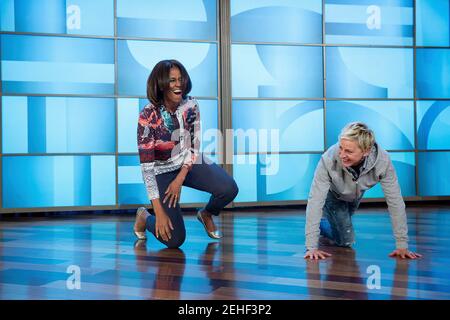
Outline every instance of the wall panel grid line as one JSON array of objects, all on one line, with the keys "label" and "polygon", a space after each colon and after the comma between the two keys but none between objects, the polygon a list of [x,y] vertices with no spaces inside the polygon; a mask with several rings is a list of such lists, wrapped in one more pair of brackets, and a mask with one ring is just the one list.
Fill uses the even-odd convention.
[{"label": "wall panel grid line", "polygon": [[[273,152],[261,150],[247,150],[243,152],[234,150],[232,153],[234,157],[244,157],[257,156],[258,162],[254,171],[245,171],[243,167],[235,163],[222,164],[228,173],[239,178],[252,176],[259,166],[268,165],[260,163],[264,156],[275,155],[282,157],[281,165],[295,161],[308,161],[313,163],[321,153],[327,150],[334,139],[336,120],[340,110],[355,110],[359,109],[372,112],[375,103],[380,102],[380,107],[386,108],[387,117],[393,117],[392,108],[407,111],[411,116],[411,122],[405,125],[403,135],[396,137],[401,143],[384,148],[389,152],[396,155],[395,161],[402,165],[412,163],[414,176],[412,181],[408,181],[414,184],[414,194],[406,194],[405,197],[414,201],[444,199],[449,196],[447,192],[437,195],[423,195],[424,189],[421,185],[424,174],[420,164],[430,160],[437,161],[444,161],[446,155],[450,153],[450,149],[444,144],[435,143],[429,146],[425,145],[422,138],[419,134],[426,123],[423,117],[430,115],[429,111],[450,101],[450,96],[441,96],[434,94],[433,88],[426,87],[431,93],[422,94],[424,89],[418,88],[418,82],[426,71],[417,65],[421,62],[431,58],[425,54],[442,54],[442,57],[437,55],[433,56],[442,59],[446,51],[450,50],[450,45],[438,44],[423,45],[423,41],[419,43],[418,26],[421,22],[417,20],[418,14],[418,5],[423,6],[425,1],[411,0],[412,7],[408,4],[404,7],[394,8],[392,12],[384,11],[382,17],[388,21],[395,10],[406,12],[412,8],[412,16],[399,20],[400,24],[404,23],[402,31],[392,31],[392,38],[386,37],[386,41],[390,41],[394,38],[411,39],[409,44],[400,43],[396,44],[373,44],[360,42],[368,32],[357,28],[356,24],[346,26],[362,32],[350,40],[358,43],[350,43],[331,37],[341,33],[347,35],[340,27],[338,20],[346,21],[347,17],[332,11],[342,5],[338,2],[334,2],[334,6],[331,10],[326,0],[316,0],[315,4],[320,3],[320,10],[308,8],[305,3],[297,4],[292,7],[285,7],[283,1],[276,3],[287,21],[296,15],[304,17],[305,21],[312,24],[319,15],[318,25],[322,28],[319,33],[321,41],[317,38],[313,41],[307,37],[299,41],[298,35],[294,35],[295,40],[282,40],[287,38],[282,33],[277,39],[270,36],[270,30],[267,31],[268,36],[266,40],[257,37],[259,30],[255,30],[251,38],[243,39],[239,28],[247,22],[247,26],[251,27],[251,23],[261,18],[257,14],[268,13],[267,8],[257,6],[257,1],[250,1],[245,3],[239,0],[217,0],[203,1],[203,5],[216,8],[214,14],[209,16],[214,18],[215,34],[211,37],[205,32],[200,30],[212,21],[205,20],[209,9],[204,6],[206,17],[198,17],[191,25],[193,34],[197,31],[197,36],[190,36],[183,33],[188,25],[175,25],[181,22],[175,19],[171,22],[182,36],[173,36],[163,32],[160,37],[148,32],[126,34],[134,23],[143,23],[137,18],[126,15],[130,13],[120,13],[120,0],[112,0],[112,31],[109,35],[98,32],[87,34],[66,31],[50,32],[43,29],[54,27],[43,24],[36,24],[36,31],[25,30],[34,22],[27,21],[28,25],[18,18],[13,22],[7,19],[2,21],[0,36],[2,40],[0,47],[0,73],[2,78],[0,82],[0,124],[0,181],[0,209],[2,213],[11,212],[22,210],[32,212],[42,210],[56,211],[65,208],[71,210],[85,210],[101,208],[115,209],[124,208],[140,204],[135,202],[121,203],[121,188],[130,188],[128,192],[132,192],[133,182],[136,177],[136,164],[131,159],[137,156],[136,152],[122,151],[119,141],[124,137],[119,132],[124,125],[120,120],[120,112],[128,108],[142,106],[147,97],[129,86],[125,89],[124,85],[130,77],[126,75],[126,62],[131,67],[131,60],[127,61],[127,50],[138,55],[145,50],[145,45],[156,44],[161,47],[173,45],[175,49],[184,46],[193,52],[197,51],[199,55],[204,54],[204,60],[192,69],[192,74],[199,79],[199,74],[215,74],[214,83],[208,87],[207,80],[203,83],[195,82],[193,87],[207,88],[199,95],[195,95],[198,100],[207,100],[212,102],[209,113],[215,109],[215,113],[211,113],[212,125],[223,133],[228,129],[237,129],[243,122],[238,118],[242,115],[251,116],[250,109],[252,105],[259,108],[257,113],[263,117],[262,112],[273,112],[286,109],[294,115],[289,123],[279,127],[282,136],[294,121],[308,116],[312,119],[297,126],[301,131],[301,126],[321,118],[319,143],[324,143],[322,147],[312,147],[306,142],[301,146],[295,145],[295,141],[285,137],[292,145],[282,145],[285,149]],[[12,144],[8,141],[4,144],[4,136],[11,133],[4,128],[4,112],[10,112],[10,108],[5,106],[4,99],[11,101],[33,101],[28,103],[40,103],[44,100],[57,101],[51,99],[68,99],[66,112],[71,113],[70,101],[82,101],[76,99],[97,99],[101,101],[111,99],[112,103],[114,129],[112,135],[114,139],[114,146],[110,147],[107,152],[75,152],[69,149],[65,152],[43,152],[49,142],[40,140],[28,134],[28,153],[19,148],[13,152],[7,150]],[[108,92],[93,93],[83,90],[79,93],[64,89],[63,81],[60,83],[62,92],[46,92],[33,92],[33,80],[23,86],[22,93],[9,89],[18,87],[16,80],[5,80],[4,76],[14,78],[9,70],[23,60],[11,60],[11,56],[19,52],[8,51],[4,47],[13,45],[5,39],[28,39],[35,42],[39,37],[47,39],[60,39],[73,41],[82,44],[86,41],[97,41],[112,42],[113,54],[111,63],[112,69],[112,90]],[[76,188],[77,172],[88,172],[81,168],[93,171],[91,178],[87,176],[79,178],[84,182],[91,181],[91,194],[82,196],[91,201],[105,201],[101,196],[102,185],[96,179],[106,178],[101,173],[100,157],[112,157],[114,170],[114,200],[113,205],[102,205],[44,206],[36,208],[4,208],[5,202],[4,196],[5,190],[4,181],[5,177],[4,166],[13,167],[12,158],[25,160],[31,157],[42,157],[43,161],[52,158],[56,162],[62,157],[66,159],[62,162],[57,163],[53,173],[57,176],[62,167],[68,164],[73,165],[74,177],[64,177],[74,183],[74,195],[78,192]],[[364,50],[368,53],[372,50],[393,50],[394,53],[411,50],[412,54],[411,70],[412,76],[412,95],[403,95],[401,87],[388,90],[399,90],[397,95],[380,98],[369,95],[357,97],[346,94],[345,97],[336,96],[336,90],[332,88],[334,82],[333,73],[342,50],[349,52],[361,52],[357,50]],[[267,78],[267,84],[258,86],[259,94],[245,94],[233,93],[233,89],[238,85],[239,73],[244,71],[245,63],[235,70],[234,65],[240,63],[242,55],[233,56],[233,51],[237,48],[243,49],[240,53],[257,51],[261,58],[261,62],[267,69],[270,64],[273,57],[269,53],[278,52],[282,55],[292,49],[292,52],[308,52],[317,48],[321,55],[319,64],[322,73],[319,81],[322,86],[320,94],[300,95],[291,94],[287,96],[283,92],[283,85],[277,87],[278,75],[270,74],[272,79]],[[282,187],[276,179],[270,176],[262,177],[257,172],[255,180],[249,180],[245,183],[256,184],[258,195],[250,202],[245,196],[237,199],[233,206],[279,204],[300,204],[306,200],[288,200],[294,193],[286,191],[282,191]],[[205,152],[212,157],[224,155],[224,151],[230,151],[233,146],[232,141],[226,137],[217,147],[217,151]],[[39,128],[36,136],[51,132],[52,128],[45,125]],[[201,198],[194,197],[191,202],[187,201],[183,206],[190,207],[194,204],[202,203]],[[299,184],[292,188],[301,190],[301,198],[306,199],[307,190]],[[40,109],[34,105],[29,105],[22,104],[21,107],[30,112]],[[98,61],[99,57],[94,55],[90,56],[85,51],[82,55],[86,54],[86,61]],[[214,54],[210,56],[204,50],[200,50],[201,46],[207,46]],[[47,121],[51,121],[51,115],[43,113],[37,115],[42,119],[46,117]],[[61,178],[55,180],[53,187],[57,190],[57,185],[65,183]],[[58,143],[76,144],[67,133],[67,141]],[[303,112],[309,108],[312,109],[297,119],[296,113]],[[382,197],[373,197],[365,201],[381,201]],[[97,64],[99,69],[104,68],[101,64],[108,64],[105,59]],[[270,27],[271,21],[266,14],[263,19]],[[309,171],[305,171],[305,176],[297,178],[309,180]],[[271,17],[273,21],[280,18],[275,11]],[[36,126],[29,123],[28,130],[35,130]],[[201,107],[207,108],[208,103],[200,101]],[[307,64],[298,64],[299,68],[308,68]],[[98,105],[98,115],[105,115],[100,112],[103,107]],[[411,25],[413,34],[408,36],[408,29]],[[137,63],[144,63],[145,57],[141,57]],[[301,132],[306,135],[315,136],[311,132]],[[272,120],[282,116],[281,114],[272,116]],[[430,128],[427,134],[437,133]],[[375,10],[374,19],[371,23],[377,23]],[[264,31],[264,24],[259,24],[260,29]],[[387,23],[384,31],[392,27]],[[206,64],[207,59],[212,59],[210,65]],[[98,16],[99,21],[103,21],[104,17]],[[148,18],[151,23],[156,23],[152,18]],[[196,74],[197,70],[203,70],[203,73]],[[373,92],[381,89],[372,87]],[[11,25],[18,29],[11,31]],[[281,69],[283,68],[282,62],[278,61]],[[193,1],[190,5],[194,6],[197,2]],[[274,70],[266,69],[268,74]],[[66,28],[65,22],[65,17],[62,26]],[[411,17],[412,25],[407,22]],[[165,22],[158,21],[163,27]],[[280,197],[271,196],[272,192]],[[67,57],[71,57],[69,53],[64,53]],[[351,82],[351,78],[342,81]],[[20,46],[19,40],[14,45]],[[259,192],[264,195],[259,199]],[[73,196],[65,194],[68,199]],[[132,0],[138,4],[140,0]],[[83,79],[82,75],[78,75],[79,79]],[[25,139],[24,135],[17,139]],[[68,123],[68,128],[74,124]],[[291,29],[284,29],[289,33]],[[191,60],[196,57],[185,58]],[[446,77],[443,81],[450,81]],[[55,191],[55,198],[59,192]],[[312,116],[320,114],[317,118]],[[62,68],[67,67],[62,63]],[[87,116],[90,111],[85,111]],[[125,101],[130,105],[124,105]],[[313,166],[305,169],[310,170]],[[276,108],[270,106],[275,104]],[[301,141],[302,136],[298,134]],[[409,3],[407,0],[402,3]],[[289,13],[285,8],[289,8]],[[38,65],[32,63],[28,65]],[[295,69],[289,71],[296,72]],[[124,179],[128,182],[123,183]],[[348,77],[352,76],[350,72]]]}]

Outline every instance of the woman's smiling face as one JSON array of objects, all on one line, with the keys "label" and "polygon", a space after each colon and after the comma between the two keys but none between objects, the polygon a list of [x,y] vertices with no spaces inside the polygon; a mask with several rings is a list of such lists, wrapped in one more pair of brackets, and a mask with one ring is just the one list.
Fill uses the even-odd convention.
[{"label": "woman's smiling face", "polygon": [[348,167],[353,166],[358,164],[362,161],[363,157],[367,156],[370,152],[365,152],[359,147],[357,142],[349,139],[341,138],[339,144],[339,156],[344,167]]},{"label": "woman's smiling face", "polygon": [[166,107],[177,107],[182,100],[183,92],[183,79],[180,70],[176,67],[171,67],[169,75],[169,87],[165,90],[164,95],[164,103]]}]

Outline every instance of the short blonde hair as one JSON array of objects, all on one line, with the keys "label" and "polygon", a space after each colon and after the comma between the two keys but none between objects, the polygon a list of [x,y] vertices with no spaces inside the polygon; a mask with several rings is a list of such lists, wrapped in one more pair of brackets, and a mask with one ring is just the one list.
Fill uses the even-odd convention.
[{"label": "short blonde hair", "polygon": [[375,136],[372,130],[365,124],[361,122],[353,122],[346,125],[342,130],[340,134],[339,139],[346,139],[356,141],[363,152],[367,152],[371,149],[375,142]]}]

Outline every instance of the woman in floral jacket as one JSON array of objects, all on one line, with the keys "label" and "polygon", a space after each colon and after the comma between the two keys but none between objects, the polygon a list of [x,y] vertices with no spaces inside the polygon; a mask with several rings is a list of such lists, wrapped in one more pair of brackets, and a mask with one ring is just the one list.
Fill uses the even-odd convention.
[{"label": "woman in floral jacket", "polygon": [[221,236],[214,223],[213,216],[217,216],[223,208],[235,198],[238,192],[237,184],[223,169],[199,152],[200,140],[200,114],[198,102],[188,95],[192,87],[190,77],[182,64],[175,60],[164,60],[156,64],[147,81],[147,96],[150,102],[140,113],[138,123],[137,138],[139,154],[142,172],[149,199],[152,203],[153,213],[151,214],[144,208],[138,208],[133,232],[141,241],[146,239],[145,229],[154,234],[158,240],[170,248],[176,248],[182,245],[185,239],[186,233],[179,202],[182,184],[211,194],[208,204],[197,212],[197,218],[203,225],[209,237],[219,240]]}]

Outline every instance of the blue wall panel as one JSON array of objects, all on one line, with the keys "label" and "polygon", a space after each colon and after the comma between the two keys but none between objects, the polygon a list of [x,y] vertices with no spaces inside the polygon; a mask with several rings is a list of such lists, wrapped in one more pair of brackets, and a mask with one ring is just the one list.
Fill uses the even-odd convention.
[{"label": "blue wall panel", "polygon": [[115,161],[114,156],[3,156],[2,163],[2,199],[4,208],[25,208],[42,207],[115,205]]},{"label": "blue wall panel", "polygon": [[[365,121],[375,132],[378,143],[389,151],[398,175],[403,196],[449,196],[450,104],[450,6],[448,0],[230,0],[230,57],[220,55],[220,41],[219,0],[175,0],[168,2],[152,0],[0,0],[1,136],[2,210],[64,206],[108,206],[149,204],[137,156],[136,130],[138,113],[147,104],[146,83],[151,69],[161,59],[177,59],[185,65],[192,79],[191,95],[199,99],[201,113],[202,149],[217,161],[225,132],[217,130],[226,112],[231,112],[231,126],[234,144],[228,152],[233,161],[233,174],[241,190],[235,202],[269,202],[306,200],[315,168],[322,152],[335,143],[343,126],[352,121]],[[183,187],[181,203],[205,203],[210,195]],[[231,83],[225,83],[220,69],[221,58],[231,61]],[[380,185],[365,193],[367,198],[384,197]],[[231,87],[231,110],[221,103]]]},{"label": "blue wall panel", "polygon": [[4,94],[14,93],[19,94],[101,94],[105,95],[114,93],[114,41],[107,39],[96,39],[17,35],[1,35],[1,65],[2,89]]}]

